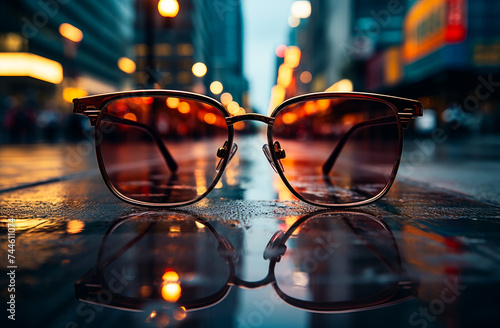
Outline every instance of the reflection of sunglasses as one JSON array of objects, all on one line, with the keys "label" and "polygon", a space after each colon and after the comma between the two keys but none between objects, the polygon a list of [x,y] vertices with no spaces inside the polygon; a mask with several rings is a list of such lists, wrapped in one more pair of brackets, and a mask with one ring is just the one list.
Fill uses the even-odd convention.
[{"label": "reflection of sunglasses", "polygon": [[191,204],[205,197],[217,185],[225,168],[236,152],[237,146],[233,143],[234,129],[248,129],[244,121],[259,121],[267,124],[267,143],[263,148],[265,156],[291,192],[298,198],[311,204],[327,207],[362,205],[377,200],[387,192],[394,181],[400,161],[403,142],[403,129],[413,117],[422,115],[422,104],[415,100],[375,94],[326,92],[303,95],[287,100],[277,107],[269,117],[258,114],[248,114],[234,102],[224,106],[212,98],[187,92],[159,90],[141,90],[98,95],[74,99],[74,112],[88,116],[96,129],[96,154],[103,179],[111,191],[122,200],[138,205],[171,207]]},{"label": "reflection of sunglasses", "polygon": [[417,284],[407,278],[402,268],[399,252],[393,234],[384,222],[368,214],[351,212],[323,212],[303,216],[285,232],[277,232],[269,242],[264,252],[264,258],[270,260],[268,274],[264,279],[254,282],[244,281],[236,276],[235,271],[239,264],[236,250],[227,238],[218,234],[212,225],[202,219],[179,214],[172,218],[160,218],[134,217],[123,219],[110,228],[103,239],[99,252],[97,265],[88,272],[75,284],[76,296],[83,301],[128,310],[142,310],[150,303],[182,307],[186,310],[194,310],[211,306],[219,302],[228,294],[231,287],[255,288],[271,284],[279,297],[290,305],[315,312],[347,312],[378,308],[402,302],[416,296]]}]

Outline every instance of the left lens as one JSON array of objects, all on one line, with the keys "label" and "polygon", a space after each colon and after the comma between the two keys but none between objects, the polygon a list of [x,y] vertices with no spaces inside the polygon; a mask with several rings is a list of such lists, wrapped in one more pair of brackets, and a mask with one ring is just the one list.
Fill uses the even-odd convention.
[{"label": "left lens", "polygon": [[104,107],[97,125],[99,143],[97,149],[102,171],[105,178],[117,194],[131,200],[152,203],[171,205],[180,204],[195,200],[205,194],[217,177],[217,164],[221,160],[217,155],[217,151],[228,139],[228,129],[224,115],[218,108],[203,102],[181,97],[153,96],[155,97],[131,97],[112,101]]},{"label": "left lens", "polygon": [[304,200],[320,205],[340,205],[360,203],[374,198],[382,193],[392,181],[396,171],[401,151],[401,143],[400,128],[396,111],[390,104],[373,98],[365,97],[345,97],[326,96],[319,98],[295,102],[281,109],[275,116],[271,142],[275,148],[280,147],[286,157],[279,159],[283,168],[283,176],[291,188]]},{"label": "left lens", "polygon": [[147,218],[135,217],[127,220],[115,228],[101,247],[100,259],[98,266],[103,285],[113,294],[139,304],[143,304],[151,302],[164,302],[185,305],[196,303],[201,300],[211,301],[211,297],[221,297],[220,293],[227,289],[227,284],[230,274],[230,268],[228,264],[220,253],[218,240],[207,226],[193,219],[186,219],[182,216],[178,218],[151,217]]}]

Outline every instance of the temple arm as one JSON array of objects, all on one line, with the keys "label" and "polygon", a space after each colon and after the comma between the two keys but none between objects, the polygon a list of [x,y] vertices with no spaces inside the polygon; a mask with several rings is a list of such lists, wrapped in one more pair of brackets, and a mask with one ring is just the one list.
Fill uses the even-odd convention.
[{"label": "temple arm", "polygon": [[134,121],[121,118],[104,113],[103,114],[102,118],[110,122],[123,125],[130,126],[144,130],[153,138],[162,154],[171,172],[177,172],[178,166],[176,162],[171,155],[167,149],[160,136],[152,129],[148,125],[144,124]]},{"label": "temple arm", "polygon": [[340,153],[351,135],[357,130],[361,128],[367,127],[384,125],[393,124],[397,123],[393,115],[387,116],[362,122],[354,125],[344,134],[337,144],[335,148],[326,161],[323,166],[323,174],[328,175],[335,163]]}]

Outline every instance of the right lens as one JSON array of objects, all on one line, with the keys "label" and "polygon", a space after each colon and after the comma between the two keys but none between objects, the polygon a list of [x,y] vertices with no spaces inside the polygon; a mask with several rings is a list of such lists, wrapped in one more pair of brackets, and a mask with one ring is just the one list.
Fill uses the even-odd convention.
[{"label": "right lens", "polygon": [[368,215],[360,214],[325,214],[312,217],[296,228],[286,242],[286,251],[275,267],[276,287],[287,297],[306,305],[321,307],[325,310],[334,310],[369,306],[383,301],[391,297],[397,290],[400,277],[400,258],[392,233],[378,220]]},{"label": "right lens", "polygon": [[216,168],[221,158],[217,157],[217,151],[228,139],[228,129],[224,115],[218,108],[200,101],[178,97],[155,96],[153,97],[130,97],[112,101],[103,108],[97,128],[98,132],[98,155],[108,181],[118,194],[132,200],[150,203],[168,204],[180,204],[194,200],[206,193],[218,175]]},{"label": "right lens", "polygon": [[286,156],[279,160],[284,168],[283,174],[287,182],[295,192],[305,200],[321,205],[342,205],[359,203],[373,198],[381,194],[392,180],[396,170],[400,151],[400,129],[396,111],[388,103],[367,97],[347,97],[324,96],[320,98],[295,102],[277,112],[272,130],[274,148],[279,147]]}]

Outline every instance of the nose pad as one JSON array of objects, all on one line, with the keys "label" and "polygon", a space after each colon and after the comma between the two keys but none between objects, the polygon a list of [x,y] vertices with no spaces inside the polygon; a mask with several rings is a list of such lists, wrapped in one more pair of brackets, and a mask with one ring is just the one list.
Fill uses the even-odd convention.
[{"label": "nose pad", "polygon": [[[223,160],[226,155],[227,149],[227,142],[226,140],[223,146],[224,147],[219,148],[216,155],[217,155],[217,157],[221,158],[218,163],[216,167],[216,172],[219,172],[221,168]],[[229,164],[231,160],[234,156],[238,148],[237,144],[233,142],[233,146],[231,150],[227,164]]]},{"label": "nose pad", "polygon": [[224,236],[220,236],[219,244],[217,248],[218,253],[223,257],[226,262],[230,262],[234,263],[238,262],[239,258],[239,256],[235,249],[229,240]]},{"label": "nose pad", "polygon": [[286,245],[282,245],[278,246],[279,243],[284,234],[283,231],[277,231],[268,243],[264,251],[263,258],[267,260],[268,259],[275,259],[278,263],[281,259],[281,258],[285,253],[287,248]]},{"label": "nose pad", "polygon": [[[281,149],[280,142],[276,141],[273,146],[278,163],[282,172],[284,172],[284,168],[281,162],[281,159],[285,158],[286,156],[284,149]],[[263,151],[268,161],[275,172],[278,173],[277,169],[273,161],[271,153],[269,146],[266,143],[262,148]]]},{"label": "nose pad", "polygon": [[274,163],[272,159],[272,158],[269,147],[266,143],[265,145],[263,145],[262,149],[269,163],[275,172],[278,173]]}]

